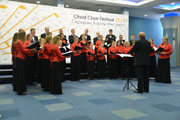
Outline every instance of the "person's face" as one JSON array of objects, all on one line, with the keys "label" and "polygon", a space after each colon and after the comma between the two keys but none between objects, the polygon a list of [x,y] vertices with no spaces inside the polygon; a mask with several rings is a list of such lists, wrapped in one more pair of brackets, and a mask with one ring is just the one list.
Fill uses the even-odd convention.
[{"label": "person's face", "polygon": [[131,40],[135,40],[135,36],[133,34],[131,37]]},{"label": "person's face", "polygon": [[29,35],[28,39],[30,42],[33,38],[33,36],[31,35]]},{"label": "person's face", "polygon": [[82,40],[85,40],[85,35],[82,35]]},{"label": "person's face", "polygon": [[120,46],[120,42],[117,42],[117,46]]},{"label": "person's face", "polygon": [[103,36],[101,36],[100,35],[99,40],[103,40]]},{"label": "person's face", "polygon": [[109,31],[109,34],[112,35],[112,31]]},{"label": "person's face", "polygon": [[45,32],[48,33],[49,33],[49,28],[47,28],[49,27],[45,28]]},{"label": "person's face", "polygon": [[78,42],[78,38],[75,38],[74,41],[77,45]]},{"label": "person's face", "polygon": [[129,47],[129,44],[127,43],[123,45],[127,48]]},{"label": "person's face", "polygon": [[166,39],[162,39],[162,43],[165,44],[168,42]]},{"label": "person's face", "polygon": [[75,34],[75,30],[73,28],[72,31],[71,31],[73,35]]},{"label": "person's face", "polygon": [[34,28],[31,32],[32,35],[35,35],[36,34],[36,30]]},{"label": "person's face", "polygon": [[63,33],[63,30],[61,29],[60,28],[59,33]]},{"label": "person's face", "polygon": [[85,34],[88,34],[88,29],[86,29],[85,32]]},{"label": "person's face", "polygon": [[44,38],[43,41],[42,39],[40,43],[42,46],[45,41]]},{"label": "person's face", "polygon": [[63,39],[64,39],[64,34],[61,34],[60,38]]},{"label": "person's face", "polygon": [[101,34],[98,32],[95,34],[98,36]]},{"label": "person's face", "polygon": [[93,44],[90,44],[90,49],[93,49]]},{"label": "person's face", "polygon": [[123,36],[121,34],[119,37],[120,40],[123,40]]}]

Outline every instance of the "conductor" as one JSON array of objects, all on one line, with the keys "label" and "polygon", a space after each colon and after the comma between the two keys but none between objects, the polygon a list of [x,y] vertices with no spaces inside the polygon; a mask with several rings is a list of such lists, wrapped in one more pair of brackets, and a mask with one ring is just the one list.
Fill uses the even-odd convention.
[{"label": "conductor", "polygon": [[146,36],[144,32],[140,32],[139,35],[139,39],[135,44],[133,48],[131,49],[129,53],[135,53],[134,60],[134,64],[136,68],[136,73],[138,81],[138,87],[137,91],[133,91],[136,93],[140,93],[147,92],[148,94],[149,90],[149,80],[150,64],[151,64],[150,61],[150,57],[149,55],[152,50],[150,42],[145,39]]}]

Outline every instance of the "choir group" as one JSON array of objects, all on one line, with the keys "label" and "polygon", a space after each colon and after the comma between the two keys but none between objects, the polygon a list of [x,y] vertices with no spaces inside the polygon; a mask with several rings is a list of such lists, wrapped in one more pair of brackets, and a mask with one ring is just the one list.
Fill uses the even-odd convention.
[{"label": "choir group", "polygon": [[[130,51],[136,43],[135,36],[133,33],[131,36],[131,40],[126,42],[123,38],[123,34],[119,36],[119,40],[116,40],[116,36],[114,35],[112,29],[109,30],[109,34],[107,34],[104,41],[103,35],[98,32],[96,37],[92,40],[90,35],[88,35],[88,29],[85,29],[85,33],[79,37],[75,35],[75,29],[71,30],[72,35],[68,35],[68,41],[61,28],[59,31],[59,35],[52,37],[52,33],[50,32],[48,27],[45,28],[45,33],[41,35],[40,39],[35,35],[36,31],[34,27],[31,29],[29,34],[26,35],[26,33],[23,29],[19,29],[19,32],[15,33],[12,42],[12,50],[13,72],[13,90],[20,95],[26,94],[26,85],[33,85],[35,78],[35,74],[41,85],[41,87],[44,91],[48,91],[52,94],[62,94],[62,88],[61,83],[65,81],[64,75],[66,67],[66,58],[71,58],[71,81],[79,81],[81,77],[81,73],[88,73],[88,80],[92,80],[95,76],[95,70],[97,73],[97,79],[103,79],[106,77],[113,79],[119,77],[125,78],[128,77],[136,77],[135,67],[133,66],[134,58],[121,58],[118,54],[129,54]],[[159,52],[156,51],[156,46],[151,38],[148,40],[151,44],[152,50],[150,54],[151,61],[150,72],[150,76],[155,78],[155,82],[167,83],[171,83],[170,70],[170,56],[172,53],[172,48],[169,42],[167,37],[163,37],[162,42],[158,48],[163,48],[163,50]],[[29,49],[28,46],[29,46],[36,42],[40,42],[38,47]],[[156,63],[156,54],[158,54],[158,66]],[[131,53],[133,57],[135,53]],[[68,49],[68,43],[70,47]]]}]

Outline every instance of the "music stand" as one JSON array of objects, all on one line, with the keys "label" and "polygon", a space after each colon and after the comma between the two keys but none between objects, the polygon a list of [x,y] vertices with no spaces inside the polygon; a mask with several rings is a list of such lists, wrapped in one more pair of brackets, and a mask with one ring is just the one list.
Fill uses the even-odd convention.
[{"label": "music stand", "polygon": [[132,88],[133,86],[136,91],[137,89],[133,83],[131,82],[129,76],[130,78],[130,74],[129,71],[130,73],[129,69],[130,69],[129,63],[131,58],[133,58],[133,56],[129,54],[117,54],[122,58],[127,58],[127,80],[123,88],[123,91],[125,91],[126,87],[129,91],[130,87],[130,84]]}]

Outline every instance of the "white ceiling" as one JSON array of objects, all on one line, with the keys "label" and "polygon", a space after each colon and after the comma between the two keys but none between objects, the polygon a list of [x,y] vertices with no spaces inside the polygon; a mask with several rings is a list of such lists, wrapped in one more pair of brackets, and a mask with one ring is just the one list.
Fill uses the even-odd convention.
[{"label": "white ceiling", "polygon": [[[159,5],[164,4],[175,2],[180,2],[180,0],[155,0],[151,2],[138,6],[127,5],[118,3],[103,2],[103,0],[12,0],[15,1],[24,2],[35,3],[38,1],[40,1],[40,4],[50,5],[57,6],[57,4],[61,4],[65,6],[65,7],[67,6],[70,8],[87,10],[94,11],[98,11],[100,8],[102,12],[115,13],[119,14],[123,12],[124,10],[128,10],[130,16],[139,17],[143,17],[147,18],[158,19],[162,17],[165,13],[176,11],[176,12],[180,12],[180,9],[169,11],[171,10],[164,10],[152,8]],[[148,16],[143,16],[146,15]]]},{"label": "white ceiling", "polygon": [[[166,13],[171,12],[173,11],[164,10],[163,10],[152,8],[161,4],[165,4],[175,2],[177,2],[177,0],[155,0],[152,2],[147,3],[139,6],[135,6],[120,4],[105,2],[94,0],[64,0],[64,4],[65,6],[67,5],[71,8],[80,9],[96,11],[98,11],[99,8],[100,10],[101,8],[102,12],[118,13],[122,13],[126,8],[129,12],[130,16],[141,17],[156,19],[160,18]],[[172,10],[178,12],[180,12],[180,9],[176,9],[178,10]],[[146,15],[148,16],[143,16]]]}]

